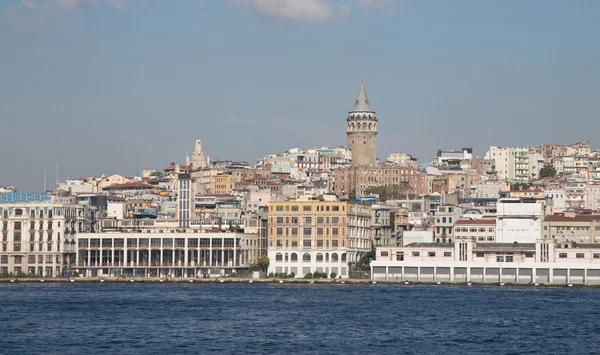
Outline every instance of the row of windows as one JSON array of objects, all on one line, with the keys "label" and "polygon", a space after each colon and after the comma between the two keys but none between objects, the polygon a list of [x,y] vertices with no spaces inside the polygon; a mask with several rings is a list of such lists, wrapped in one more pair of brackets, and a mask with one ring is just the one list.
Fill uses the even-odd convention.
[{"label": "row of windows", "polygon": [[[345,205],[339,206],[335,205],[331,206],[329,205],[323,206],[319,205],[315,207],[317,212],[330,212],[330,211],[334,212],[345,211]],[[290,211],[295,212],[299,211],[299,206],[295,205],[289,206],[290,205],[283,206],[279,205],[277,206],[271,206],[270,211],[279,211],[277,212]],[[312,205],[302,205],[302,211],[307,212],[312,211]]]},{"label": "row of windows", "polygon": [[473,233],[477,232],[481,233],[488,232],[494,232],[494,227],[484,228],[486,227],[478,227],[480,228],[472,227],[468,227],[470,228],[464,227],[454,227],[455,233],[458,232],[469,232]]},{"label": "row of windows", "polygon": [[85,248],[89,247],[93,248],[97,248],[101,247],[106,248],[121,248],[127,245],[127,248],[167,247],[187,247],[195,248],[198,247],[234,247],[236,243],[234,238],[187,238],[187,243],[185,238],[126,238],[106,239],[95,238],[89,239],[85,238],[83,239],[79,239],[78,244],[79,248]]},{"label": "row of windows", "polygon": [[[342,253],[340,257],[337,253],[331,253],[331,259],[329,253],[321,254],[323,253],[317,253],[315,259],[318,262],[324,262],[322,261],[328,262],[331,260],[331,262],[338,262],[341,258],[341,262],[346,262],[346,254]],[[276,261],[290,261],[295,262],[293,261],[298,261],[298,253],[290,253],[292,254],[285,253],[285,257],[282,253],[276,253]],[[309,253],[304,253],[302,256],[302,261],[306,262],[310,262],[312,258]]]},{"label": "row of windows", "polygon": [[[430,257],[436,257],[437,253],[438,252],[432,251],[428,252],[427,251],[427,256]],[[412,254],[413,257],[420,257],[420,252],[418,251],[413,251]],[[452,252],[443,252],[443,256],[446,257],[450,257],[452,256]],[[384,256],[383,254],[384,252],[382,252],[382,256]],[[387,256],[387,251],[386,254],[385,256]]]},{"label": "row of windows", "polygon": [[[299,224],[300,219],[304,224],[313,224],[313,217],[302,217],[302,219],[299,217],[276,217],[274,221],[278,224],[283,224],[285,219],[286,224],[292,223],[293,224]],[[315,217],[316,224],[330,224],[330,220],[332,224],[338,224],[340,221],[339,217],[324,217]],[[346,218],[342,218],[341,221],[345,223]],[[273,223],[273,216],[271,219],[271,223]]]},{"label": "row of windows", "polygon": [[[581,259],[585,258],[585,253],[576,253],[575,255],[577,259]],[[568,253],[559,253],[559,258],[566,258],[568,257]],[[593,258],[596,259],[600,259],[600,253],[593,253]]]},{"label": "row of windows", "polygon": [[[317,239],[315,246],[318,247],[330,247],[330,240],[325,240]],[[285,247],[298,247],[298,240],[290,240],[285,239]],[[302,247],[312,247],[313,245],[312,240],[302,240]],[[331,240],[331,247],[339,247],[340,245],[339,240]],[[284,240],[277,239],[276,242],[276,247],[284,247]],[[345,247],[345,242],[343,239],[340,246]],[[273,247],[273,240],[270,241],[270,246]]]},{"label": "row of windows", "polygon": [[[53,260],[56,260],[56,263],[60,263],[60,256],[44,255],[28,255],[27,260],[28,264],[35,264],[37,259],[37,263],[40,264],[44,263],[44,261],[47,263],[53,263]],[[17,255],[18,256],[14,256],[14,264],[22,264],[23,258],[25,257]],[[8,255],[2,255],[0,258],[0,264],[8,264]]]}]

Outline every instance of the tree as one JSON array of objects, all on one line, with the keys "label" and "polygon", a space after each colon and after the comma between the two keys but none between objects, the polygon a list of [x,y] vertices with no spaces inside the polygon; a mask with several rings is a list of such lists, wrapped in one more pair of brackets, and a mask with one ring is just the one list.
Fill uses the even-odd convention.
[{"label": "tree", "polygon": [[516,191],[524,189],[528,189],[532,186],[530,185],[532,184],[523,182],[519,182],[517,183],[511,184],[511,191]]},{"label": "tree", "polygon": [[259,259],[258,264],[265,273],[268,269],[270,262],[270,261],[267,255],[264,255]]},{"label": "tree", "polygon": [[388,186],[381,186],[369,188],[366,192],[368,194],[375,194],[379,195],[379,199],[382,201],[397,199],[402,199],[409,198],[409,196],[413,195],[413,188],[409,184],[403,183],[405,184],[400,184]]},{"label": "tree", "polygon": [[556,169],[551,165],[545,165],[540,169],[539,173],[539,177],[542,178],[551,177],[555,177],[557,172],[556,173]]}]

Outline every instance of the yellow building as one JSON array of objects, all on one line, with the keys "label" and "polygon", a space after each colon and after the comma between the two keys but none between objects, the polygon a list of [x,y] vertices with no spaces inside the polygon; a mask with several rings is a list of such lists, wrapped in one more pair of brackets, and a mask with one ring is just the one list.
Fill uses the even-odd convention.
[{"label": "yellow building", "polygon": [[371,212],[369,206],[352,204],[347,202],[315,200],[275,202],[269,203],[269,249],[268,254],[271,262],[268,272],[281,273],[293,273],[298,277],[302,277],[306,274],[315,272],[334,273],[342,277],[348,277],[348,262],[357,261],[365,253],[370,250],[371,244],[370,226]]},{"label": "yellow building", "polygon": [[230,173],[226,172],[227,173],[220,173],[216,175],[210,177],[211,185],[211,194],[229,194],[233,191],[234,187],[234,181]]}]

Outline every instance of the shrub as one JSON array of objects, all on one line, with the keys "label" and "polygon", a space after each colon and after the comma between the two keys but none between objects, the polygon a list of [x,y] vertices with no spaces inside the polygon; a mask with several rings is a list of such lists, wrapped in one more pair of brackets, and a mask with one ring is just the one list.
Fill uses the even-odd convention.
[{"label": "shrub", "polygon": [[313,278],[313,274],[311,273],[307,273],[304,277],[304,279],[311,279]]},{"label": "shrub", "polygon": [[295,278],[295,272],[294,274],[293,272],[289,274],[289,278]]},{"label": "shrub", "polygon": [[270,278],[274,277],[276,276],[272,273],[271,273],[267,276]]},{"label": "shrub", "polygon": [[336,278],[337,274],[334,272],[333,271],[330,275],[331,278],[334,279]]}]

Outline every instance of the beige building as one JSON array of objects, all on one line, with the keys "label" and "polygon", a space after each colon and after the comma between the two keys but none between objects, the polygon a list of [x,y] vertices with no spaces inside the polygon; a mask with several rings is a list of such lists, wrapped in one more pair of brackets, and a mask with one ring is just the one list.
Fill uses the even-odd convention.
[{"label": "beige building", "polygon": [[542,235],[544,239],[551,239],[561,243],[567,242],[588,243],[600,243],[600,215],[588,214],[577,214],[574,212],[565,212],[565,213],[546,216],[543,222],[543,230]]},{"label": "beige building", "polygon": [[472,219],[466,218],[462,218],[457,220],[454,226],[454,237],[457,241],[466,240],[470,240],[482,243],[491,242],[491,243],[495,242],[495,234],[496,220],[492,218]]},{"label": "beige building", "polygon": [[269,204],[269,249],[268,253],[270,260],[269,272],[293,274],[302,278],[305,274],[317,272],[334,273],[344,278],[349,277],[348,263],[356,261],[371,248],[371,237],[370,232],[371,212],[369,206],[355,205],[347,202],[306,199],[286,202],[273,202]]}]

